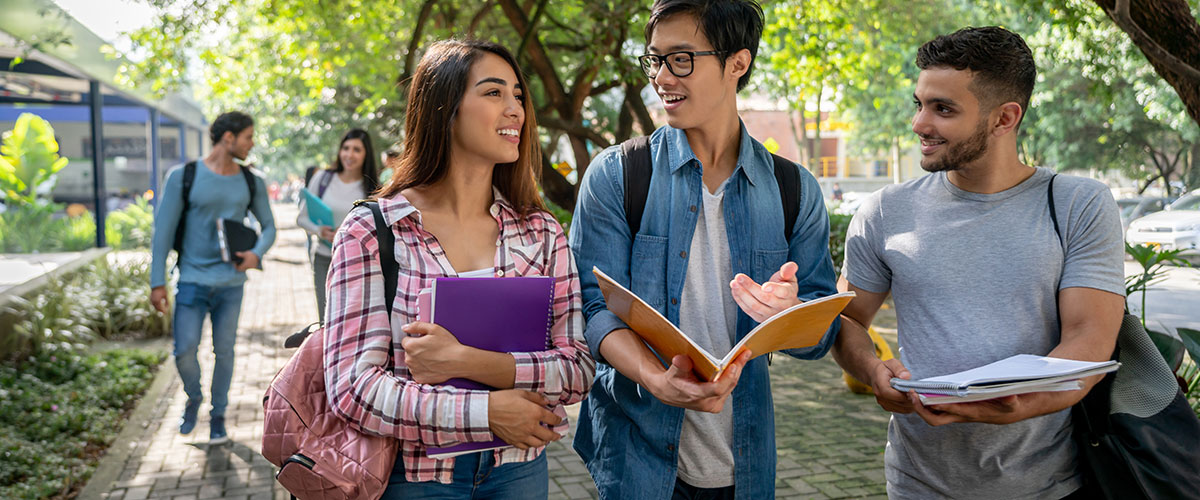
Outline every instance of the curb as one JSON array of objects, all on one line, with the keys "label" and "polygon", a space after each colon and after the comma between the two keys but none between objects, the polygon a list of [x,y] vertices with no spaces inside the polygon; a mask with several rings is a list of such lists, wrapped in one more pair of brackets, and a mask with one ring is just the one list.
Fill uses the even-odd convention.
[{"label": "curb", "polygon": [[151,341],[138,341],[108,344],[104,347],[119,347],[138,348],[163,352],[169,354],[159,366],[153,381],[126,420],[123,428],[101,458],[95,470],[77,498],[84,500],[100,499],[104,498],[118,478],[137,443],[143,435],[154,411],[176,375],[171,359],[171,336],[165,336]]}]

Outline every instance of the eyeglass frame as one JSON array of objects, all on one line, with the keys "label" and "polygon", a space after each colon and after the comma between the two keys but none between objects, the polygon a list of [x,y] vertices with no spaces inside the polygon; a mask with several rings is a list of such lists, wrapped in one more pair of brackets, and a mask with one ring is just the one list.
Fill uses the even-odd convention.
[{"label": "eyeglass frame", "polygon": [[[726,51],[713,50],[711,51],[676,51],[660,55],[658,54],[647,53],[637,57],[640,66],[646,76],[652,80],[657,77],[658,71],[651,75],[648,66],[642,61],[648,58],[653,59],[657,59],[660,63],[659,72],[664,64],[670,73],[677,78],[685,78],[694,72],[694,60],[697,56],[716,55],[723,55]],[[679,54],[688,54],[693,63],[689,71],[685,74],[680,74],[675,71],[674,68],[668,60],[668,57]]]}]

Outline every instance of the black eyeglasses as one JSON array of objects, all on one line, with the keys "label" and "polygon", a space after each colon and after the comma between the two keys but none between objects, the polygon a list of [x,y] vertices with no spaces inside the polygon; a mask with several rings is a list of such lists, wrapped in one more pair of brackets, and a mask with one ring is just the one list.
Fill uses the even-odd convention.
[{"label": "black eyeglasses", "polygon": [[664,62],[673,76],[682,78],[690,75],[694,70],[693,60],[695,56],[718,55],[723,51],[678,51],[662,55],[652,54],[646,54],[638,57],[641,68],[648,78],[653,79],[657,76]]}]

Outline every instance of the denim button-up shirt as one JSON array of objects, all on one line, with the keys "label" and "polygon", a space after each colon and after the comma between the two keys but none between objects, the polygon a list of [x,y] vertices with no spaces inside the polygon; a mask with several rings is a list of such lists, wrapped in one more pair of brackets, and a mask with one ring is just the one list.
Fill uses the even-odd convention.
[{"label": "denim button-up shirt", "polygon": [[[595,266],[632,291],[678,326],[681,296],[702,193],[702,169],[683,131],[667,126],[654,131],[650,140],[653,173],[639,234],[631,235],[625,217],[623,156],[619,146],[608,148],[594,159],[582,180],[569,241],[579,266],[584,305],[585,338],[598,364],[591,395],[583,402],[574,446],[592,473],[602,499],[669,499],[677,477],[678,447],[685,410],[659,402],[650,392],[616,371],[599,352],[600,344],[611,331],[628,327],[607,309],[591,268]],[[837,292],[829,248],[829,222],[818,183],[806,169],[800,168],[801,206],[790,240],[785,238],[781,199],[770,153],[742,127],[737,165],[726,187],[723,208],[733,273],[745,273],[761,285],[788,260],[798,263],[799,299],[809,300]],[[776,459],[773,406],[766,355],[748,363],[729,401],[734,413],[735,492],[738,499],[761,499],[774,497]],[[818,346],[786,352],[802,360],[821,358],[831,346],[840,323],[835,322]],[[737,341],[758,324],[739,309],[736,322]]]}]

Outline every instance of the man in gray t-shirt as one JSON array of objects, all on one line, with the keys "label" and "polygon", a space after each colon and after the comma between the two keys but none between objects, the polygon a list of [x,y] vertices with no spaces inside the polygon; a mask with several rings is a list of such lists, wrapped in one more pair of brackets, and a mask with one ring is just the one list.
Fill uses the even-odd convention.
[{"label": "man in gray t-shirt", "polygon": [[[1022,164],[1017,157],[1017,130],[1029,102],[1036,73],[1030,51],[1019,36],[999,28],[971,28],[932,40],[918,50],[917,65],[922,69],[914,95],[917,107],[912,129],[921,138],[922,167],[933,174],[873,193],[860,207],[849,227],[840,289],[858,292],[845,314],[833,355],[857,379],[870,381],[880,405],[893,413],[884,460],[890,498],[1060,498],[1084,495],[1071,434],[1070,409],[1099,378],[1086,379],[1083,391],[1033,393],[971,403],[924,406],[914,394],[903,394],[889,387],[891,377],[919,379],[964,370],[1022,353],[1096,361],[1110,358],[1123,311],[1123,249],[1117,208],[1107,188],[1097,181],[1060,175]],[[898,322],[899,360],[878,360],[865,329],[889,293],[893,296]],[[1048,194],[1052,179],[1057,227],[1052,220]]]}]

